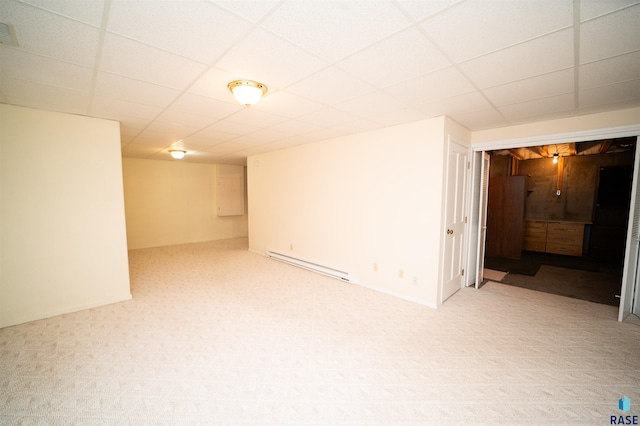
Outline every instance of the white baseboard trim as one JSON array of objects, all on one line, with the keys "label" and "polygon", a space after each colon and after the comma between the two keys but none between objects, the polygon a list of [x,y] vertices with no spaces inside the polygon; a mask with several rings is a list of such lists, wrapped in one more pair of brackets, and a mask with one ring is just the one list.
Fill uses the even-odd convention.
[{"label": "white baseboard trim", "polygon": [[357,284],[361,286],[384,294],[405,300],[414,303],[422,305],[432,309],[436,309],[439,307],[435,304],[429,303],[421,299],[405,295],[395,292],[364,283],[358,282]]},{"label": "white baseboard trim", "polygon": [[57,316],[94,308],[116,303],[127,301],[132,299],[131,293],[128,294],[121,297],[94,302],[86,304],[71,306],[61,307],[38,313],[33,313],[29,315],[16,317],[13,318],[1,319],[0,324],[0,328],[8,327],[34,321],[40,320]]}]

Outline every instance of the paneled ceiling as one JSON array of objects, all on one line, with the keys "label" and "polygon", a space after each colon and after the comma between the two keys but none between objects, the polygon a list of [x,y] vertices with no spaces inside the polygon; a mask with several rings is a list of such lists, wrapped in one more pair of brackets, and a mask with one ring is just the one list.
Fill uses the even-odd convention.
[{"label": "paneled ceiling", "polygon": [[[221,0],[201,1],[147,0],[0,0],[0,22],[13,25],[19,46],[0,45],[0,102],[120,121],[124,157],[168,159],[167,150],[173,145],[189,151],[184,161],[243,164],[249,155],[446,114],[470,130],[477,130],[640,106],[640,0],[389,0]],[[228,82],[245,77],[268,85],[266,98],[250,109],[240,105],[227,89]]]}]

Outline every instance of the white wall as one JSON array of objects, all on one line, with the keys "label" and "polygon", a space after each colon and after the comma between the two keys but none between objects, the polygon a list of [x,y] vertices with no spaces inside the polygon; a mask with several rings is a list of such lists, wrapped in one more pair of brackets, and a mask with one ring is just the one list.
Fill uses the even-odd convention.
[{"label": "white wall", "polygon": [[[392,294],[436,307],[439,275],[445,139],[445,117],[432,119],[339,138],[250,157],[248,161],[249,241],[251,251],[263,253],[268,249],[347,271],[356,275],[358,283]],[[404,278],[399,277],[399,269],[404,270]],[[462,139],[469,136],[460,131]],[[372,270],[375,262],[379,271]],[[412,284],[415,276],[418,285]]]},{"label": "white wall", "polygon": [[119,127],[117,122],[30,109],[0,104],[0,327],[7,326],[78,310],[130,299],[130,290],[125,229]]},{"label": "white wall", "polygon": [[216,179],[216,165],[184,162],[179,160],[169,161],[123,158],[123,167],[125,202],[128,248],[135,249],[189,243],[247,236],[247,215],[221,217],[217,216]]}]

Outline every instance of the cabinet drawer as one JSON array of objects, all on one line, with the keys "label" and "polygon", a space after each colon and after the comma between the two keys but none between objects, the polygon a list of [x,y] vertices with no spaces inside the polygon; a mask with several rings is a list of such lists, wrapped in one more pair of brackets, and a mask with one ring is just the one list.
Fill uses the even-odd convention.
[{"label": "cabinet drawer", "polygon": [[535,242],[540,242],[544,243],[547,241],[547,237],[546,233],[539,233],[537,234],[525,234],[524,241]]},{"label": "cabinet drawer", "polygon": [[532,241],[525,239],[523,246],[524,250],[540,252],[545,252],[546,248],[546,244],[543,240],[542,242]]},{"label": "cabinet drawer", "polygon": [[529,221],[525,221],[525,229],[530,230],[535,233],[537,229],[538,231],[539,232],[546,232],[547,228],[547,223],[541,222]]},{"label": "cabinet drawer", "polygon": [[563,233],[556,233],[547,235],[547,242],[552,243],[562,244],[569,245],[575,245],[582,246],[582,239],[583,241],[582,235],[571,234]]},{"label": "cabinet drawer", "polygon": [[550,223],[548,225],[548,232],[556,234],[578,235],[582,235],[584,229],[584,225],[574,224]]},{"label": "cabinet drawer", "polygon": [[549,231],[547,235],[547,242],[560,244],[582,246],[584,227],[583,225],[577,225],[569,224],[571,225],[557,224],[549,224]]},{"label": "cabinet drawer", "polygon": [[546,243],[546,252],[551,253],[568,255],[575,256],[582,256],[582,246],[553,243]]}]

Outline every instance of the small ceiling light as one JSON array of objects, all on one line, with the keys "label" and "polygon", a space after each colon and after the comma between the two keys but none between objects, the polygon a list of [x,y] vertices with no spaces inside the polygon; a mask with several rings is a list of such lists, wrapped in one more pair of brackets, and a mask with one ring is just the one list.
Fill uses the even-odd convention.
[{"label": "small ceiling light", "polygon": [[169,152],[174,159],[181,159],[185,157],[186,151],[182,150],[169,150]]},{"label": "small ceiling light", "polygon": [[249,80],[234,80],[227,85],[229,89],[240,103],[248,107],[255,105],[268,90],[264,84]]},{"label": "small ceiling light", "polygon": [[553,154],[553,161],[552,159],[553,164],[557,164],[558,163],[559,155],[557,152]]}]

